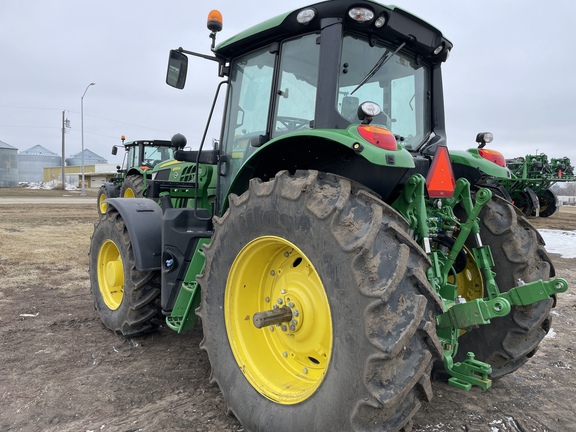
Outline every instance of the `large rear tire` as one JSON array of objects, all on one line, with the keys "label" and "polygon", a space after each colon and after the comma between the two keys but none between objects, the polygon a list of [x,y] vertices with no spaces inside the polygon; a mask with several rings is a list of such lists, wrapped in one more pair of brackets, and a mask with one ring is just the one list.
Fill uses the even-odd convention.
[{"label": "large rear tire", "polygon": [[[537,231],[528,221],[521,212],[508,202],[495,196],[480,213],[480,233],[483,244],[490,246],[495,264],[496,281],[501,292],[507,291],[518,285],[518,279],[528,283],[539,279],[546,280],[554,276],[554,269],[544,247],[544,241]],[[459,351],[456,360],[460,361],[464,359],[467,352],[474,352],[477,359],[492,364],[492,378],[499,378],[516,370],[527,362],[535,353],[539,344],[549,330],[551,323],[550,312],[554,302],[550,298],[527,306],[513,306],[510,314],[504,317],[492,319],[490,324],[481,326],[462,335],[459,340]]]},{"label": "large rear tire", "polygon": [[114,208],[110,208],[102,217],[95,227],[91,240],[89,255],[90,275],[91,290],[94,298],[96,308],[104,325],[115,333],[125,335],[135,335],[150,332],[157,328],[158,309],[156,304],[160,293],[160,276],[159,271],[140,271],[136,269],[131,241],[124,222],[119,214]]},{"label": "large rear tire", "polygon": [[[206,249],[205,273],[198,277],[203,297],[198,313],[202,317],[204,336],[201,347],[207,351],[212,367],[211,379],[219,385],[229,409],[248,431],[317,431],[322,430],[373,431],[410,430],[411,419],[423,401],[431,398],[430,374],[432,363],[440,358],[441,350],[435,331],[435,318],[442,306],[424,274],[431,262],[406,232],[408,224],[399,214],[369,192],[346,179],[313,171],[299,171],[293,176],[281,171],[272,181],[264,183],[256,179],[242,196],[230,196],[230,208],[222,218],[216,218],[214,236]],[[286,322],[257,329],[253,323],[254,313],[273,310],[273,305],[289,306],[293,316]]]},{"label": "large rear tire", "polygon": [[120,196],[124,198],[143,198],[143,184],[144,180],[142,175],[136,175],[132,175],[126,176],[122,184]]}]

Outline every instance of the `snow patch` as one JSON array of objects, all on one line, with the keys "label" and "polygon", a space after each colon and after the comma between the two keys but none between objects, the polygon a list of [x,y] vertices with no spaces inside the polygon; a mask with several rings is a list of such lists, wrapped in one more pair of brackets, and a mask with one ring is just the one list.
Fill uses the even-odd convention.
[{"label": "snow patch", "polygon": [[539,232],[543,238],[546,244],[546,250],[550,253],[560,254],[564,258],[576,258],[576,231],[571,231],[547,229],[538,229]]}]

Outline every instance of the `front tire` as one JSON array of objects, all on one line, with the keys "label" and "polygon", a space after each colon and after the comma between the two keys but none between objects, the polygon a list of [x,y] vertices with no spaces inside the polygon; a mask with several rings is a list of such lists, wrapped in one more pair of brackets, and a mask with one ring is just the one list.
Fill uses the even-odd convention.
[{"label": "front tire", "polygon": [[105,186],[101,186],[99,190],[97,200],[97,204],[98,212],[100,217],[106,213],[107,209],[107,205],[104,201],[109,198],[108,192],[106,187]]},{"label": "front tire", "polygon": [[[204,338],[201,345],[208,353],[212,367],[212,380],[218,383],[230,410],[248,431],[340,430],[393,431],[410,428],[412,418],[423,400],[431,399],[430,374],[432,363],[440,357],[441,348],[435,332],[435,316],[442,311],[439,300],[426,278],[425,270],[430,264],[425,254],[406,233],[407,223],[398,213],[364,189],[343,178],[314,171],[299,171],[293,177],[283,171],[267,183],[251,180],[249,190],[239,197],[231,196],[229,209],[222,218],[216,218],[214,235],[207,249],[204,273],[198,277],[203,296],[198,313],[203,319]],[[258,329],[252,322],[255,313],[273,309],[273,304],[290,306],[293,317],[287,322]]]},{"label": "front tire", "polygon": [[158,271],[140,271],[136,269],[131,241],[124,222],[118,211],[111,207],[102,217],[96,226],[92,236],[89,254],[90,276],[91,289],[94,299],[96,308],[104,325],[115,333],[127,336],[145,333],[156,330],[158,310],[156,305],[160,292],[160,276]]},{"label": "front tire", "polygon": [[[496,281],[501,293],[518,286],[518,279],[527,283],[541,279],[546,280],[554,276],[554,269],[544,247],[544,242],[538,232],[528,221],[521,212],[508,202],[498,197],[494,197],[484,207],[480,214],[480,233],[483,244],[490,246],[495,264]],[[492,367],[491,377],[496,379],[513,372],[526,363],[535,353],[539,344],[549,330],[551,323],[550,312],[554,301],[550,299],[525,306],[512,306],[511,313],[504,317],[492,319],[490,324],[481,326],[462,335],[459,339],[459,349],[456,361],[465,359],[467,351],[474,352],[477,359],[489,363]]]},{"label": "front tire", "polygon": [[122,184],[120,196],[124,198],[143,198],[143,186],[144,180],[142,175],[133,175],[127,175]]}]

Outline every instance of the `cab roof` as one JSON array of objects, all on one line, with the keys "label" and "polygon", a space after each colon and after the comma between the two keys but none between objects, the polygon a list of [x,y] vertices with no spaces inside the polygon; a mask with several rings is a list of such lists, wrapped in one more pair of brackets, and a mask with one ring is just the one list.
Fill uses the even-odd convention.
[{"label": "cab roof", "polygon": [[[416,16],[398,7],[391,5],[383,5],[370,0],[329,0],[307,6],[282,14],[249,28],[221,43],[215,49],[216,56],[223,59],[228,60],[273,42],[320,30],[324,27],[341,21],[348,31],[360,33],[380,39],[396,45],[406,42],[406,49],[434,61],[433,51],[442,44],[444,54],[452,48],[452,43],[444,37],[438,29]],[[358,23],[348,16],[348,11],[353,7],[365,7],[371,9],[374,13],[374,19],[366,23]],[[316,14],[312,21],[306,24],[302,24],[297,21],[297,16],[300,11],[311,8],[315,10]],[[381,15],[386,16],[386,24],[380,28],[374,27],[374,20]],[[441,55],[438,62],[445,60],[447,56]]]}]

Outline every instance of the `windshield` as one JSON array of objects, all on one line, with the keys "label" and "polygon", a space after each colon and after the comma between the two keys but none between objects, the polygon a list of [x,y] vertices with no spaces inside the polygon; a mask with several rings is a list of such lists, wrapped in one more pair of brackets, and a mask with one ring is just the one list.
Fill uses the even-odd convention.
[{"label": "windshield", "polygon": [[[427,66],[420,64],[404,54],[393,54],[398,47],[387,46],[377,43],[370,44],[367,40],[351,35],[346,35],[343,42],[342,55],[342,65],[339,77],[337,108],[341,116],[352,123],[359,122],[357,114],[358,105],[366,101],[376,102],[382,108],[382,113],[374,118],[372,124],[382,125],[405,140],[399,143],[408,149],[417,149],[424,141],[430,132],[429,74]],[[370,73],[378,62],[388,56],[393,56],[363,84],[359,86]]]},{"label": "windshield", "polygon": [[173,148],[168,146],[144,146],[144,150],[143,163],[148,165],[153,166],[163,161],[173,158]]}]

